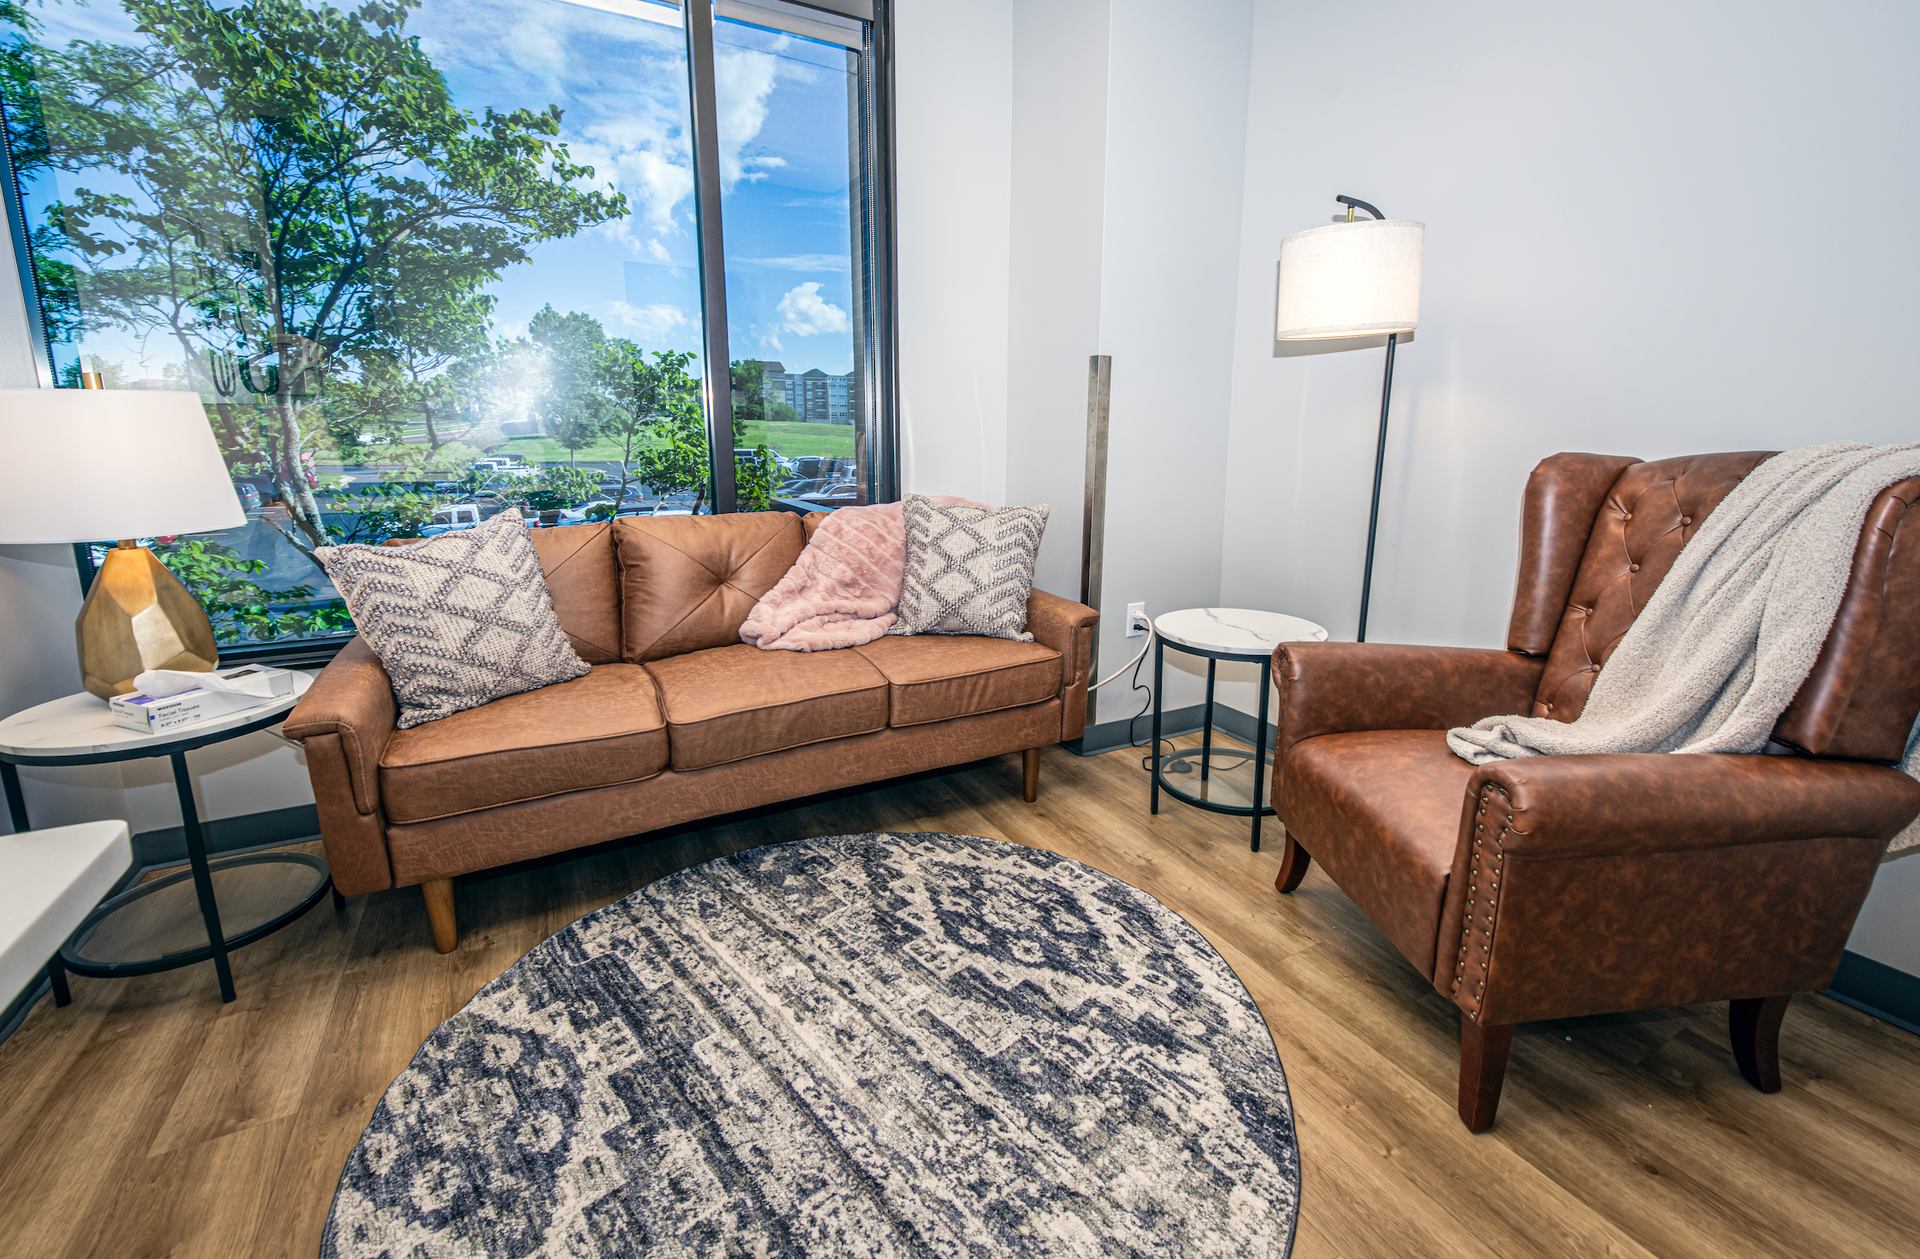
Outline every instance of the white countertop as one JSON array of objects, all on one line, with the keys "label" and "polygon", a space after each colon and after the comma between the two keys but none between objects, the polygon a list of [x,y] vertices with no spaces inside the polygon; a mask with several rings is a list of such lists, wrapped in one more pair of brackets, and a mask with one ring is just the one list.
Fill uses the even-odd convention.
[{"label": "white countertop", "polygon": [[252,708],[187,725],[157,736],[114,725],[107,701],[83,691],[24,710],[0,722],[0,752],[23,758],[38,756],[59,757],[149,749],[152,756],[166,755],[175,745],[254,722],[269,714],[289,712],[312,684],[312,676],[292,670],[294,694]]},{"label": "white countertop", "polygon": [[1298,617],[1265,611],[1227,608],[1198,608],[1169,612],[1154,619],[1155,632],[1168,643],[1256,658],[1269,655],[1279,643],[1291,641],[1325,641],[1329,633],[1324,627]]}]

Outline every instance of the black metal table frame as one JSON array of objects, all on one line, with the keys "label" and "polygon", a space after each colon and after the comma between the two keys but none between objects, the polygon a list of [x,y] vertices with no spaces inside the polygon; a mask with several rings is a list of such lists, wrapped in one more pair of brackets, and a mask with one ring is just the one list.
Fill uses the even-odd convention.
[{"label": "black metal table frame", "polygon": [[[18,766],[55,767],[105,764],[166,756],[171,763],[182,819],[189,868],[137,885],[101,903],[68,938],[47,967],[57,1006],[71,1003],[65,972],[100,978],[129,977],[174,969],[212,958],[224,1004],[237,999],[227,954],[269,935],[300,917],[332,890],[336,910],[344,906],[344,899],[334,890],[325,860],[306,853],[280,852],[246,854],[209,860],[185,756],[187,752],[265,729],[285,721],[287,710],[278,709],[255,719],[194,737],[167,738],[164,751],[137,745],[100,752],[42,755],[0,752],[0,776],[15,834],[31,829],[18,776]],[[209,939],[206,946],[154,958],[120,962],[93,962],[79,956],[78,943],[103,920],[132,902],[191,877]],[[313,891],[293,908],[235,936],[227,938],[222,928],[210,878],[214,869],[269,863],[303,864],[315,868],[322,876]]]},{"label": "black metal table frame", "polygon": [[[1169,643],[1156,632],[1154,648],[1153,710],[1150,813],[1157,814],[1162,789],[1185,803],[1213,813],[1252,818],[1251,851],[1259,852],[1262,817],[1276,813],[1271,805],[1262,804],[1268,762],[1266,742],[1272,663],[1270,652],[1257,657],[1243,652],[1212,650],[1181,643]],[[1252,755],[1254,780],[1251,806],[1225,805],[1186,793],[1164,778],[1164,767],[1172,760],[1191,755],[1191,750],[1161,755],[1163,702],[1164,652],[1167,648],[1208,659],[1200,766],[1202,782],[1208,781],[1214,750],[1212,744],[1217,663],[1222,660],[1259,664],[1260,674],[1255,746]],[[1222,750],[1244,759],[1248,754],[1235,749]]]}]

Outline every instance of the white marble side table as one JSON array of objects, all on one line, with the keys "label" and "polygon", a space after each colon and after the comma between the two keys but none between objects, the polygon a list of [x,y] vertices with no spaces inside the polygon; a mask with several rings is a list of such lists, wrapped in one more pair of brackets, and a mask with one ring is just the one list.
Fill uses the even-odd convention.
[{"label": "white marble side table", "polygon": [[[1193,806],[1216,813],[1251,817],[1251,850],[1259,852],[1261,819],[1275,811],[1265,800],[1268,753],[1266,742],[1272,652],[1282,641],[1325,641],[1327,629],[1307,620],[1283,614],[1245,609],[1199,608],[1166,613],[1154,619],[1153,745],[1150,810],[1157,815],[1161,790]],[[1210,779],[1216,756],[1240,762],[1249,758],[1243,751],[1213,748],[1216,670],[1219,660],[1259,662],[1258,708],[1252,757],[1253,785],[1250,806],[1225,804],[1186,792],[1166,779],[1165,772],[1171,760],[1193,760],[1191,751],[1162,753],[1164,650],[1169,648],[1208,659],[1202,746],[1198,759],[1203,787]]]},{"label": "white marble side table", "polygon": [[[16,834],[31,830],[16,767],[89,765],[166,756],[171,762],[181,814],[189,867],[137,885],[97,907],[70,936],[52,965],[89,977],[122,977],[154,973],[213,959],[224,1003],[236,998],[227,954],[283,927],[311,909],[331,890],[330,872],[323,858],[306,853],[278,852],[246,854],[209,861],[185,757],[186,752],[279,725],[311,685],[310,676],[293,671],[294,694],[237,713],[193,723],[164,734],[146,734],[114,725],[106,700],[80,692],[21,711],[0,722],[0,777]],[[80,951],[90,932],[122,909],[144,898],[161,894],[190,879],[208,943],[147,958],[107,961],[86,958]],[[223,932],[212,881],[213,872],[237,866],[282,863],[306,866],[316,874],[313,885],[292,908],[230,937]],[[345,903],[335,892],[336,909]]]}]

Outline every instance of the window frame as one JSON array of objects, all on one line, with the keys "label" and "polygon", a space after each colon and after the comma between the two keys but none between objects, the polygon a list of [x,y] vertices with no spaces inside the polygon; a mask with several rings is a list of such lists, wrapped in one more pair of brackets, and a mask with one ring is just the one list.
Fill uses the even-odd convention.
[{"label": "window frame", "polygon": [[[850,209],[860,283],[855,285],[855,373],[860,389],[861,443],[868,503],[892,502],[900,497],[898,451],[895,190],[892,0],[780,0],[783,5],[861,21],[860,72],[850,129],[857,129],[862,171]],[[718,0],[665,0],[681,10],[687,47],[695,208],[706,366],[702,378],[714,515],[736,513],[734,445],[714,57],[714,23],[728,17],[778,29],[778,13],[755,8],[753,17],[721,12]],[[52,349],[34,268],[26,215],[8,144],[0,139],[0,190],[40,388],[57,388]],[[267,663],[284,667],[325,665],[358,635],[239,645],[220,653],[219,664]],[[81,594],[89,592],[96,573],[91,544],[77,543],[72,546]],[[0,99],[0,123],[7,105]]]}]

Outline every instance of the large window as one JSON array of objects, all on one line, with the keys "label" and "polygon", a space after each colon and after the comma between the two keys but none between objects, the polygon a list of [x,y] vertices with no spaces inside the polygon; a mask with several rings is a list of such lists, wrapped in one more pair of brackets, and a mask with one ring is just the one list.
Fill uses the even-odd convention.
[{"label": "large window", "polygon": [[[353,631],[313,552],[329,543],[426,536],[474,524],[511,505],[553,528],[613,515],[826,508],[893,498],[885,0],[691,0],[691,8],[648,0],[372,0],[356,8],[302,0],[0,0],[9,214],[47,386],[187,390],[201,395],[249,522],[224,533],[151,542],[208,607],[227,658],[325,653]],[[107,492],[119,469],[105,451],[99,468],[70,470],[78,492]]]}]

